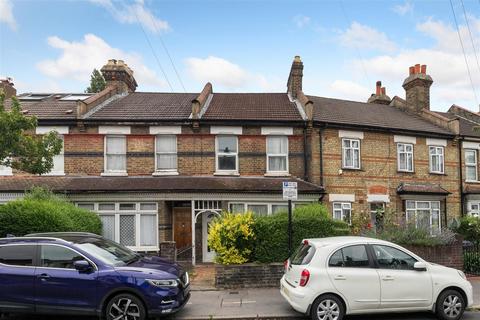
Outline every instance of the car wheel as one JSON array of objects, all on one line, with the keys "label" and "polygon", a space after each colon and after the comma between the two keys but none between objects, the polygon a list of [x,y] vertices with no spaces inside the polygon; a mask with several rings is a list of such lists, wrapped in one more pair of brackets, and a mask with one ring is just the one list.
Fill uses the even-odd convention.
[{"label": "car wheel", "polygon": [[448,290],[439,295],[436,304],[436,314],[439,319],[446,320],[457,320],[461,318],[465,310],[465,302],[463,297],[458,291],[454,290]]},{"label": "car wheel", "polygon": [[113,297],[109,302],[105,310],[105,319],[110,320],[146,320],[146,311],[142,301],[135,296],[130,294],[120,294]]},{"label": "car wheel", "polygon": [[311,310],[311,316],[312,320],[342,320],[344,316],[345,312],[343,304],[341,300],[337,297],[333,295],[327,294],[328,295],[323,295],[317,298],[313,304]]}]

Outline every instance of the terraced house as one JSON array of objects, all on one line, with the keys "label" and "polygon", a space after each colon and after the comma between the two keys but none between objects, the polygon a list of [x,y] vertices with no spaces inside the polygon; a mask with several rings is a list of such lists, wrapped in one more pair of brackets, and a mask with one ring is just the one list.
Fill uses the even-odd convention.
[{"label": "terraced house", "polygon": [[[137,85],[131,69],[121,60],[110,60],[101,70],[107,82],[107,88],[98,94],[26,93],[18,95],[24,114],[38,116],[37,135],[54,130],[63,136],[64,151],[55,158],[55,167],[49,175],[32,176],[6,168],[0,168],[0,202],[20,197],[31,185],[42,185],[66,194],[79,206],[95,211],[100,215],[104,226],[104,235],[139,251],[158,251],[167,241],[175,241],[180,258],[200,262],[212,261],[214,254],[206,243],[209,221],[223,210],[238,212],[250,211],[267,215],[286,209],[281,190],[283,181],[297,181],[299,190],[298,206],[313,201],[323,201],[328,205],[334,218],[350,221],[355,213],[371,216],[373,224],[380,223],[375,212],[388,208],[396,213],[400,221],[409,221],[436,233],[454,217],[461,214],[461,177],[466,175],[459,170],[461,160],[460,120],[430,111],[429,90],[432,80],[426,73],[426,66],[413,66],[404,84],[406,98],[395,97],[391,100],[378,82],[375,93],[364,103],[306,95],[302,90],[303,64],[299,56],[294,58],[287,83],[287,93],[216,93],[209,82],[197,93],[182,93],[136,92]],[[3,82],[2,86],[14,93],[10,82]]]}]

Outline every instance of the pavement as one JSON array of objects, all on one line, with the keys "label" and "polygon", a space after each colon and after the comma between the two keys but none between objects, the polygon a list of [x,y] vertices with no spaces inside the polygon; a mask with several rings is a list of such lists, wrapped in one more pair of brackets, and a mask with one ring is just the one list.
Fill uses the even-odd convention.
[{"label": "pavement", "polygon": [[[191,299],[184,308],[176,314],[165,319],[166,320],[194,320],[217,319],[269,319],[273,320],[294,319],[307,319],[292,309],[288,303],[284,300],[277,288],[248,289],[234,290],[203,290],[199,291],[193,288]],[[432,313],[413,313],[411,314],[388,314],[361,316],[349,316],[344,319],[349,320],[363,320],[367,319],[380,320],[398,320],[402,319],[419,320],[437,319]],[[480,277],[470,279],[474,287],[474,304],[479,311],[469,311],[465,312],[463,320],[480,320]],[[3,320],[62,320],[66,319],[71,320],[95,320],[98,318],[46,316],[21,316],[17,315],[1,319]]]}]

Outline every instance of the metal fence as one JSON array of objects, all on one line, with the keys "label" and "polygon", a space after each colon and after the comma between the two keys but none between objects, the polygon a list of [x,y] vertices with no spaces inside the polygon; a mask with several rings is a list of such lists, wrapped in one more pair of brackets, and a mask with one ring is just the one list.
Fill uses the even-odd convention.
[{"label": "metal fence", "polygon": [[480,276],[480,245],[478,244],[473,244],[469,242],[464,242],[463,248],[464,268],[465,273],[467,274]]}]

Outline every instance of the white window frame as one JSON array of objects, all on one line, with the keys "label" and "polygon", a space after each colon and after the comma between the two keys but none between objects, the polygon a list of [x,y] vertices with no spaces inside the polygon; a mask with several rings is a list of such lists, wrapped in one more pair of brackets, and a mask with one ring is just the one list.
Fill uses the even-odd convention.
[{"label": "white window frame", "polygon": [[[158,203],[154,201],[130,202],[100,202],[82,201],[75,204],[77,207],[82,204],[94,204],[94,211],[100,216],[114,216],[115,222],[114,241],[120,243],[120,215],[135,215],[135,246],[126,246],[133,251],[158,251],[159,249],[158,242],[159,244],[158,211]],[[155,240],[156,246],[141,246],[141,216],[144,215],[155,216]],[[114,210],[99,210],[99,204],[114,204]],[[135,204],[135,210],[120,210],[120,204]],[[141,210],[141,204],[147,204],[151,204],[155,203],[156,209],[152,210]]]},{"label": "white window frame", "polygon": [[[413,173],[415,169],[414,168],[414,144],[410,143],[408,143],[398,142],[396,146],[397,150],[397,171],[402,172],[404,172]],[[406,164],[406,169],[401,169],[400,161],[400,155],[401,153],[405,153],[407,155],[406,158],[407,163]],[[411,152],[407,151],[400,151],[400,146],[404,145],[406,150],[406,146],[411,146],[412,150]],[[408,155],[411,155],[411,170],[408,169]]]},{"label": "white window frame", "polygon": [[[341,221],[345,221],[346,212],[348,210],[350,214],[350,218],[349,221],[346,221],[349,224],[351,224],[352,214],[352,203],[350,202],[344,202],[334,201],[336,202],[332,202],[332,218],[335,220],[340,220],[335,218],[335,213],[339,211],[341,218],[340,222]],[[336,205],[340,205],[341,207],[340,209],[336,209],[335,206]]]},{"label": "white window frame", "polygon": [[[108,175],[113,176],[125,176],[127,175],[128,163],[127,155],[128,151],[128,146],[127,137],[126,135],[118,134],[106,134],[104,138],[104,172],[101,174],[108,176]],[[125,170],[108,170],[108,164],[107,166],[108,161],[107,152],[107,141],[109,137],[120,137],[124,138],[125,142]]]},{"label": "white window frame", "polygon": [[12,176],[13,174],[12,168],[7,166],[4,166],[0,165],[0,176]]},{"label": "white window frame", "polygon": [[[409,221],[409,215],[413,212],[415,223],[415,227],[418,228],[417,211],[420,210],[430,210],[430,233],[433,235],[437,234],[441,232],[442,224],[442,214],[441,205],[440,201],[436,200],[405,200],[405,211],[407,224]],[[434,232],[432,227],[433,217],[433,211],[438,211],[438,232]],[[429,208],[418,208],[418,202],[429,203]],[[408,208],[408,202],[416,204],[414,208]],[[438,209],[432,208],[432,203],[438,203]]]},{"label": "white window frame", "polygon": [[[468,201],[467,204],[467,215],[475,217],[480,218],[480,201]],[[477,209],[472,209],[473,205],[477,206]]]},{"label": "white window frame", "polygon": [[[445,149],[443,146],[433,145],[429,145],[429,161],[430,173],[440,174],[444,174],[445,170],[444,160],[445,156]],[[432,167],[433,165],[433,159],[434,157],[438,157],[438,163],[440,167],[440,170],[436,170]],[[441,153],[437,152],[441,149]]]},{"label": "white window frame", "polygon": [[[154,175],[163,175],[167,174],[173,175],[177,174],[178,176],[178,144],[177,135],[173,134],[157,134],[155,137],[155,142],[154,140],[155,146],[154,145],[155,153],[155,170]],[[157,149],[157,143],[159,138],[161,138],[162,137],[174,137],[175,139],[175,151],[173,152],[158,152]],[[158,156],[159,154],[172,155],[176,155],[177,157],[175,168],[169,169],[160,169],[157,167],[158,163]]]},{"label": "white window frame", "polygon": [[[230,212],[231,210],[231,206],[234,205],[243,205],[244,209],[245,210],[241,213],[245,213],[249,211],[248,210],[249,205],[267,205],[268,207],[268,211],[267,215],[272,215],[273,213],[274,215],[272,206],[279,205],[284,206],[288,206],[288,203],[284,202],[255,202],[249,201],[251,202],[235,201],[231,201],[233,202],[229,202],[227,207]],[[292,210],[298,205],[304,205],[312,203],[310,202],[295,202],[297,203],[292,203]]]},{"label": "white window frame", "polygon": [[[271,174],[280,175],[288,175],[289,173],[289,141],[288,136],[282,135],[271,135],[266,137],[266,148],[267,154],[266,158],[267,162],[267,173]],[[269,141],[273,138],[280,138],[285,139],[286,143],[286,153],[278,153],[280,154],[272,153],[268,153],[268,147]],[[271,157],[285,157],[286,161],[286,166],[285,170],[277,171],[270,170],[269,159]]]},{"label": "white window frame", "polygon": [[[464,157],[465,161],[465,178],[467,182],[477,182],[478,180],[478,151],[475,149],[465,149]],[[473,180],[468,178],[467,171],[467,167],[474,167],[475,169],[475,179]],[[473,153],[475,157],[475,161],[470,163],[467,163],[467,152],[473,152]]]},{"label": "white window frame", "polygon": [[[222,134],[220,135],[216,135],[215,138],[215,152],[216,174],[220,174],[220,175],[224,174],[229,175],[238,175],[239,171],[239,159],[238,155],[239,151],[239,140],[237,135],[226,134]],[[220,137],[234,137],[236,140],[236,152],[234,153],[232,152],[228,153],[220,152],[218,150],[218,138]],[[221,169],[219,169],[219,156],[224,156],[222,155],[229,156],[235,156],[235,162],[236,168],[231,170]]]},{"label": "white window frame", "polygon": [[[345,169],[351,169],[360,170],[361,168],[361,140],[356,138],[349,138],[345,137],[341,139],[342,155],[342,168]],[[352,165],[347,167],[346,162],[346,152],[348,149],[352,150]],[[358,152],[358,167],[355,166],[354,156],[356,151]],[[344,146],[344,142],[348,140],[349,142],[350,140],[350,146],[351,147],[347,148]],[[358,148],[352,147],[352,141],[354,141],[358,142]]]}]

